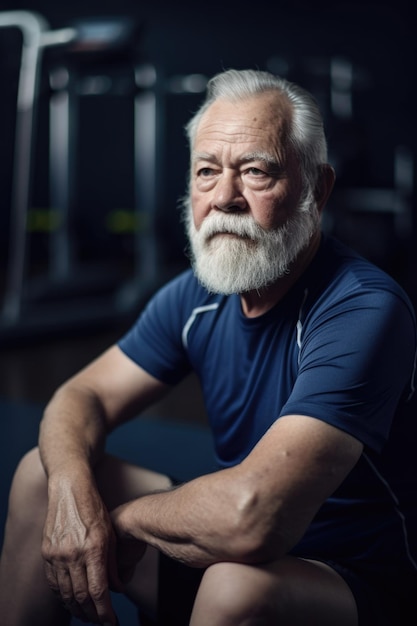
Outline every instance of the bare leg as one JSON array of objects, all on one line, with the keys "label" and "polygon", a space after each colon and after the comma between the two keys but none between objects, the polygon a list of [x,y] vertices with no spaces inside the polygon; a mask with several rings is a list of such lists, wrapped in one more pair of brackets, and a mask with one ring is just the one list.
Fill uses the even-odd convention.
[{"label": "bare leg", "polygon": [[8,517],[6,523],[4,542],[0,563],[0,620],[7,618],[7,622],[11,625],[29,626],[31,624],[56,624],[62,626],[69,623],[69,615],[58,600],[50,591],[45,578],[40,552],[47,497],[45,474],[39,461],[37,464],[33,453],[29,453],[22,460],[15,474],[10,494]]},{"label": "bare leg", "polygon": [[290,557],[286,557],[277,562],[260,566],[256,566],[234,563],[219,563],[209,567],[204,576],[197,595],[191,619],[190,626],[306,626],[357,626],[358,620],[355,600],[349,588],[342,578],[328,566],[321,563]]},{"label": "bare leg", "polygon": [[[40,549],[47,504],[46,477],[36,448],[23,458],[15,474],[10,494],[8,516],[0,565],[0,624],[7,617],[7,626],[68,626],[70,619],[70,615],[50,590],[46,582]],[[153,490],[168,488],[171,484],[167,477],[122,462],[107,455],[96,469],[97,481],[104,500],[109,509]],[[143,572],[145,568],[150,568],[146,576],[141,576],[139,580],[147,582],[135,595],[136,599],[146,599],[149,612],[156,606],[157,572],[156,552],[148,548],[143,560],[138,567]]]}]

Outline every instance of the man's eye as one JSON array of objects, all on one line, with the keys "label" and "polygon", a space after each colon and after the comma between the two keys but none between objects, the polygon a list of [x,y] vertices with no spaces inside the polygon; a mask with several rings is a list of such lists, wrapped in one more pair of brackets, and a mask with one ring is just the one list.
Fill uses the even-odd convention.
[{"label": "man's eye", "polygon": [[281,174],[278,168],[272,168],[264,167],[266,168],[249,167],[246,171],[246,173],[255,178],[271,179],[275,179],[280,178]]},{"label": "man's eye", "polygon": [[208,177],[212,175],[213,173],[213,169],[208,167],[203,167],[205,168],[201,168],[197,171],[197,175],[201,177]]},{"label": "man's eye", "polygon": [[246,173],[253,177],[260,178],[265,178],[270,177],[270,173],[264,169],[262,169],[255,167],[249,167],[246,171]]}]

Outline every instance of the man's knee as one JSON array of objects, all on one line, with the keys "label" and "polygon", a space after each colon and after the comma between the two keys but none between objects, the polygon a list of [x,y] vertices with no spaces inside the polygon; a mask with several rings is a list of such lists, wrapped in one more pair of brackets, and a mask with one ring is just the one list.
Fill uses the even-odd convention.
[{"label": "man's knee", "polygon": [[275,590],[275,606],[269,601],[271,584],[268,575],[255,567],[248,565],[236,563],[218,563],[209,567],[204,574],[196,599],[193,615],[196,624],[200,623],[199,615],[207,614],[216,617],[215,623],[221,626],[232,626],[243,623],[250,614],[252,623],[268,623],[276,614],[276,605],[278,589]]},{"label": "man's knee", "polygon": [[37,511],[41,511],[44,515],[47,499],[47,484],[45,471],[41,462],[38,448],[34,448],[23,456],[17,468],[12,482],[9,501],[9,514],[20,516],[29,512],[33,523],[35,519]]},{"label": "man's knee", "polygon": [[288,556],[277,561],[257,566],[234,563],[219,563],[207,568],[196,598],[191,625],[209,626],[210,622],[204,620],[204,615],[216,615],[216,626],[235,626],[243,624],[259,625],[292,623],[298,625],[311,624],[349,626],[356,626],[358,621],[356,604],[351,591],[345,582],[336,572],[326,565]]}]

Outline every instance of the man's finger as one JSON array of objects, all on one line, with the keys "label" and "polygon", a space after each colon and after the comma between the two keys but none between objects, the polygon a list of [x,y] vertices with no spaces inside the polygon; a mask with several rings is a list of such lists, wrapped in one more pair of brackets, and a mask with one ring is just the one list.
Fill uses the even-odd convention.
[{"label": "man's finger", "polygon": [[59,587],[61,598],[65,606],[71,606],[73,602],[74,598],[71,577],[68,571],[63,568],[59,568],[56,572],[57,583]]},{"label": "man's finger", "polygon": [[117,622],[117,618],[114,612],[111,601],[111,597],[107,575],[107,569],[106,564],[101,563],[99,564],[88,563],[86,570],[90,599],[94,605],[99,623],[104,624],[110,624],[116,626]]},{"label": "man's finger", "polygon": [[71,577],[73,592],[73,604],[71,610],[74,615],[77,613],[76,617],[95,623],[97,622],[98,617],[95,605],[90,596],[88,585],[88,581],[85,568],[82,566],[71,569]]},{"label": "man's finger", "polygon": [[85,621],[86,616],[77,604],[74,597],[72,582],[70,573],[65,568],[56,569],[56,578],[59,589],[59,593],[61,601],[66,609],[75,617]]},{"label": "man's finger", "polygon": [[51,564],[45,561],[44,564],[44,569],[47,582],[52,592],[60,598],[61,597],[59,585],[56,578],[55,569],[51,565]]}]

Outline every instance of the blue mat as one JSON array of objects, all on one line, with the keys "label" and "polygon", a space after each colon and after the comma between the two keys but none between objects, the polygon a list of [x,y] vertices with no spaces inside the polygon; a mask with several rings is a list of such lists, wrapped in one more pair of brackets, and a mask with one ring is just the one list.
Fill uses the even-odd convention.
[{"label": "blue mat", "polygon": [[[204,473],[214,471],[215,466],[211,435],[207,429],[203,427],[175,422],[162,418],[140,417],[126,424],[114,432],[108,439],[107,450],[111,453],[130,461],[160,472],[174,476],[181,481],[189,480]],[[1,465],[0,500],[0,533],[2,538],[6,514],[8,494],[13,473],[22,455],[37,444],[38,429],[43,407],[24,403],[12,403],[0,400],[0,453]],[[120,626],[135,626],[137,622],[136,609],[125,597],[113,593],[113,602],[120,621]],[[77,619],[71,623],[75,626],[82,625]]]}]

